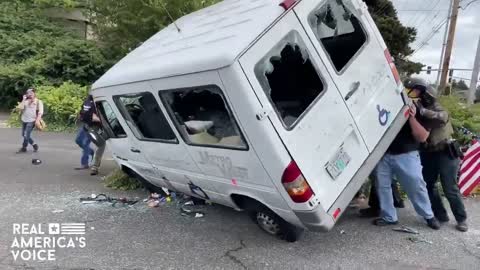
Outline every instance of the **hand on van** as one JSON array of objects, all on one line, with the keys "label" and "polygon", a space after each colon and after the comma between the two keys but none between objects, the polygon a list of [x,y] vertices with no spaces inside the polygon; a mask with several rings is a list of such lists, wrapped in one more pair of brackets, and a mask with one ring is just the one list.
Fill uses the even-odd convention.
[{"label": "hand on van", "polygon": [[413,104],[409,106],[409,114],[412,119],[412,117],[415,118],[417,110],[416,106]]}]

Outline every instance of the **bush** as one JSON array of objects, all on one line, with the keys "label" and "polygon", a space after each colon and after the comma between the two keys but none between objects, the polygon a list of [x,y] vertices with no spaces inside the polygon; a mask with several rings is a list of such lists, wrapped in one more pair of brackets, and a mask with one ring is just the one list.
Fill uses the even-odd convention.
[{"label": "bush", "polygon": [[461,98],[455,95],[451,95],[449,96],[441,96],[439,99],[440,102],[449,113],[453,125],[455,129],[455,133],[454,137],[458,140],[463,144],[471,140],[471,137],[468,136],[459,131],[459,128],[464,127],[477,135],[480,131],[480,105],[475,105],[468,107],[461,99]]},{"label": "bush", "polygon": [[119,169],[116,169],[104,178],[104,185],[109,188],[111,188],[117,190],[133,190],[138,189],[143,187],[143,185],[136,179],[129,176]]},{"label": "bush", "polygon": [[34,85],[51,85],[58,86],[65,82],[70,81],[82,85],[90,85],[106,71],[112,63],[104,57],[105,51],[94,42],[85,40],[66,30],[64,26],[45,15],[43,10],[33,3],[38,1],[0,1],[0,109],[11,109],[21,97],[25,90]]},{"label": "bush", "polygon": [[[37,88],[37,97],[43,101],[45,113],[43,118],[47,125],[47,130],[52,131],[62,131],[75,129],[75,121],[82,104],[88,93],[88,88],[69,82],[65,82],[60,87],[48,86],[41,86]],[[8,123],[11,126],[19,126],[20,122],[19,113],[13,110]]]}]

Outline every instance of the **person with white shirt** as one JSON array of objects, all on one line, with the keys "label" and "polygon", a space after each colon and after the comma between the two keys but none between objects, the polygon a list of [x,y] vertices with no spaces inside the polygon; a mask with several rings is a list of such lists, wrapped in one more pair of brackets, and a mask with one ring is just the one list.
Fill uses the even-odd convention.
[{"label": "person with white shirt", "polygon": [[27,147],[29,143],[31,145],[36,153],[39,149],[39,146],[34,141],[31,135],[33,130],[35,126],[39,126],[41,121],[44,110],[42,101],[36,97],[35,90],[34,88],[29,88],[26,92],[21,103],[16,107],[21,113],[22,129],[22,133],[23,141],[22,146],[17,153],[23,153],[27,152]]}]

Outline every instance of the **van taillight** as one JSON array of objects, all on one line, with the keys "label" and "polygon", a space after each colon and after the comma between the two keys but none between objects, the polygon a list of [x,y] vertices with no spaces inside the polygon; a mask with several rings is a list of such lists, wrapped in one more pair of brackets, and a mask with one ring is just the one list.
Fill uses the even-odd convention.
[{"label": "van taillight", "polygon": [[282,183],[287,192],[293,201],[299,203],[303,203],[308,201],[314,194],[312,190],[296,163],[293,160],[287,167],[284,172],[282,176]]},{"label": "van taillight", "polygon": [[392,73],[394,77],[397,84],[397,86],[400,82],[400,77],[397,69],[390,54],[388,49],[385,49],[384,53],[390,67]]},{"label": "van taillight", "polygon": [[281,6],[286,10],[287,10],[294,5],[297,0],[285,0],[281,2],[280,5]]}]

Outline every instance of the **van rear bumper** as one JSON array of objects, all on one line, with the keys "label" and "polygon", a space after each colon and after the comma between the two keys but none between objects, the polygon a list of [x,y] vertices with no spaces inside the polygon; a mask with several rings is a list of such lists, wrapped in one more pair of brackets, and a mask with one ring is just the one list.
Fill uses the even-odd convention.
[{"label": "van rear bumper", "polygon": [[314,209],[310,211],[294,211],[294,212],[307,229],[314,231],[328,231],[334,227],[336,221],[333,217],[333,213],[338,209],[340,209],[340,215],[344,212],[353,198],[380,160],[407,120],[406,113],[408,109],[408,106],[404,106],[392,123],[373,151],[366,160],[340,195],[327,212],[326,212],[320,204]]}]

